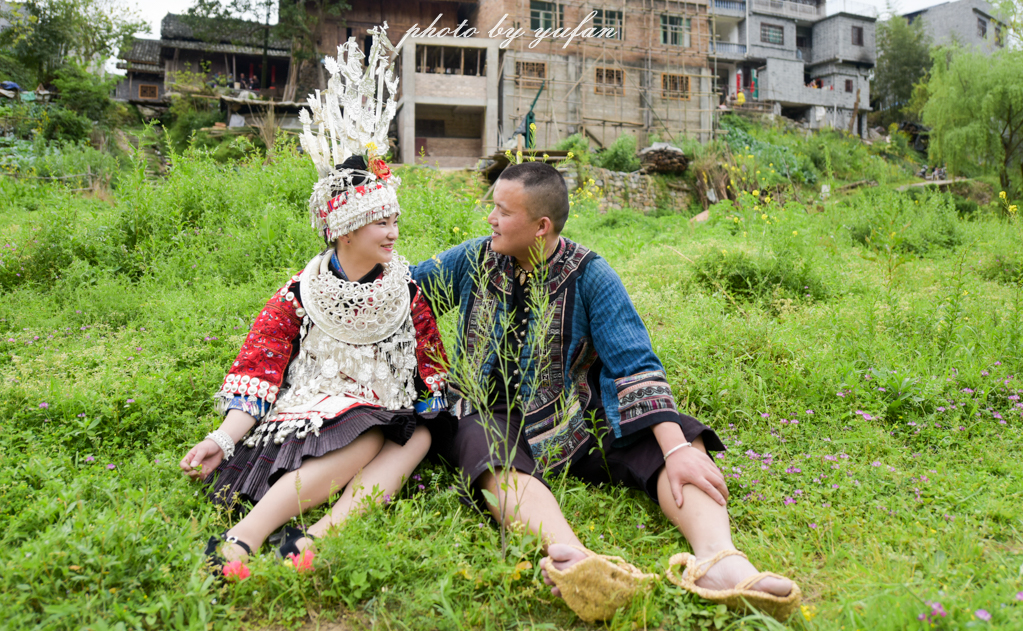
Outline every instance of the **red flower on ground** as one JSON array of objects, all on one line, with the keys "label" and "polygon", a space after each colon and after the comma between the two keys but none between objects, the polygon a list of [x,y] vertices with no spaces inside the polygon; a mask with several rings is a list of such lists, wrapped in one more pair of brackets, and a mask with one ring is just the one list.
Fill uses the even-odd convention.
[{"label": "red flower on ground", "polygon": [[291,554],[287,557],[292,561],[293,565],[298,572],[310,571],[314,569],[313,564],[313,560],[315,557],[315,553],[311,550],[303,550],[300,555]]},{"label": "red flower on ground", "polygon": [[248,567],[241,560],[237,560],[228,563],[223,566],[223,574],[225,578],[234,579],[240,581],[250,577],[251,573]]}]

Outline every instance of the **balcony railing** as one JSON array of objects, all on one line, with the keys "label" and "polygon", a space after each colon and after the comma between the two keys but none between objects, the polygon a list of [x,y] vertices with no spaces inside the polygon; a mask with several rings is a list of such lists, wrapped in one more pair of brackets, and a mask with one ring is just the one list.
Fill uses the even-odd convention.
[{"label": "balcony railing", "polygon": [[753,8],[758,10],[797,18],[801,17],[805,18],[810,17],[824,17],[826,13],[824,5],[818,5],[808,0],[805,2],[795,2],[787,0],[753,0]]},{"label": "balcony railing", "polygon": [[737,0],[714,0],[713,5],[715,9],[730,13],[738,13],[745,14],[746,10],[746,2]]},{"label": "balcony railing", "polygon": [[711,42],[709,49],[709,54],[714,54],[732,56],[732,55],[739,56],[745,55],[746,51],[746,47],[744,44],[740,44],[724,42]]},{"label": "balcony railing", "polygon": [[796,58],[806,63],[812,62],[812,48],[808,47],[797,47],[796,52]]}]

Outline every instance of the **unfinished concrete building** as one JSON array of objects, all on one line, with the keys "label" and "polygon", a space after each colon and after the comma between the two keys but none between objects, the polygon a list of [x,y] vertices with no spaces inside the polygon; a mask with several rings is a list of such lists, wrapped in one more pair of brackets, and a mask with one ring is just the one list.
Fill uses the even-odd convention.
[{"label": "unfinished concrete building", "polygon": [[991,54],[1004,48],[1009,34],[1009,30],[1006,20],[999,9],[982,0],[957,0],[936,5],[920,10],[902,14],[908,21],[923,20],[924,29],[931,37],[933,45],[947,45],[955,43],[987,54]]},{"label": "unfinished concrete building", "polygon": [[741,91],[748,102],[765,102],[774,113],[805,122],[811,128],[833,127],[846,128],[853,122],[853,131],[864,133],[866,113],[869,109],[869,75],[875,64],[875,19],[872,7],[843,1],[826,4],[824,0],[711,0],[714,35],[711,50],[717,69],[719,92],[732,99]]},{"label": "unfinished concrete building", "polygon": [[[323,53],[335,53],[337,45],[352,36],[368,49],[372,42],[367,30],[387,20],[392,42],[396,44],[412,26],[456,29],[460,23],[477,31],[470,37],[427,37],[406,39],[400,55],[401,91],[397,121],[400,160],[407,162],[424,160],[447,166],[469,166],[482,156],[516,144],[515,132],[532,107],[536,123],[536,147],[545,148],[574,133],[584,134],[597,146],[607,146],[622,133],[635,134],[642,145],[652,139],[677,140],[684,135],[704,140],[710,138],[716,101],[708,52],[711,32],[706,1],[686,2],[679,0],[613,0],[604,6],[578,0],[551,2],[535,0],[481,0],[477,2],[415,2],[404,0],[387,4],[350,0],[351,7],[337,20],[324,20],[320,45]],[[530,48],[536,29],[573,29],[595,11],[596,15],[583,27],[614,28],[615,37],[567,40],[551,37]],[[524,28],[525,35],[502,46],[503,38],[490,36],[492,28]]]},{"label": "unfinished concrete building", "polygon": [[[548,147],[572,133],[582,133],[598,146],[606,146],[623,133],[636,135],[641,145],[654,139],[671,140],[689,137],[705,140],[710,139],[716,102],[709,53],[711,30],[706,1],[658,0],[612,0],[602,3],[573,0],[550,2],[539,0],[481,0],[474,18],[484,34],[499,24],[525,28],[531,35],[514,40],[502,53],[500,88],[500,129],[502,142],[507,141],[532,107],[536,118],[537,147]],[[534,46],[536,29],[574,29],[595,12],[587,27],[615,29],[614,37],[564,39],[551,36]]]}]

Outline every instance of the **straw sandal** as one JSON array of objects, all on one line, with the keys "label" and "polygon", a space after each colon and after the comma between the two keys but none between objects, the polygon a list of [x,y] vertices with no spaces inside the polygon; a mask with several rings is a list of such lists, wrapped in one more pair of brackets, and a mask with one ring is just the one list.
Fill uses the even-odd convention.
[{"label": "straw sandal", "polygon": [[574,546],[588,556],[564,571],[559,571],[550,563],[543,567],[558,588],[566,604],[583,620],[590,623],[611,618],[617,610],[631,601],[636,591],[644,584],[659,577],[655,574],[646,574],[617,556],[599,555],[579,546]]},{"label": "straw sandal", "polygon": [[[737,550],[722,550],[710,559],[698,563],[695,556],[687,553],[680,553],[671,557],[666,572],[668,579],[676,585],[704,599],[741,611],[746,611],[752,608],[770,615],[780,622],[785,622],[798,607],[801,599],[801,592],[796,583],[792,581],[792,589],[787,596],[781,597],[760,591],[752,590],[751,587],[764,578],[769,577],[791,580],[771,572],[761,572],[740,581],[734,588],[726,590],[716,590],[703,588],[696,585],[696,581],[703,577],[712,566],[725,557],[736,555],[747,558],[745,554]],[[677,565],[686,567],[679,578],[672,571],[672,567]]]}]

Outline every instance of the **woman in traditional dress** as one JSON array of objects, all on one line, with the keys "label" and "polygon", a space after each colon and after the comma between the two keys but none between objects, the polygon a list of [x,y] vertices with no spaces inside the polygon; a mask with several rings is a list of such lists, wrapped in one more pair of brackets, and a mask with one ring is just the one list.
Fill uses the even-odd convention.
[{"label": "woman in traditional dress", "polygon": [[[326,63],[332,76],[323,101],[310,99],[313,118],[303,111],[303,146],[321,173],[309,204],[314,224],[330,247],[312,259],[302,273],[293,277],[264,305],[216,397],[223,424],[190,450],[179,465],[190,477],[205,481],[212,500],[234,508],[240,501],[254,505],[243,518],[221,535],[211,537],[206,551],[215,564],[245,558],[287,521],[344,489],[331,511],[305,531],[286,526],[280,555],[297,554],[357,510],[366,498],[379,502],[397,492],[439,435],[451,435],[443,414],[444,352],[435,319],[419,288],[411,279],[407,261],[394,253],[400,211],[395,190],[399,180],[377,156],[393,113],[394,71],[375,45],[366,74],[361,64]],[[359,51],[354,41],[344,47],[350,62]],[[310,131],[313,122],[319,123],[319,138]],[[381,30],[374,41],[389,43]],[[378,98],[360,99],[362,95],[377,93]],[[349,103],[342,113],[338,101]],[[386,84],[391,96],[381,94]]]}]

